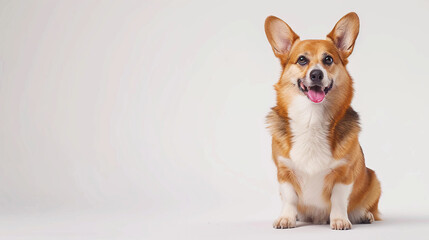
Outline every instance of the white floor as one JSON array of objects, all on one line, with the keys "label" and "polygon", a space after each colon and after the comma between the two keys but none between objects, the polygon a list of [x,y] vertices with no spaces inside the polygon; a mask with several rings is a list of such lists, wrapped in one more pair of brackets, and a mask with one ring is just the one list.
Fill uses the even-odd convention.
[{"label": "white floor", "polygon": [[0,239],[57,239],[143,239],[277,239],[378,239],[429,239],[429,216],[423,216],[415,215],[411,216],[389,215],[384,215],[384,221],[363,225],[354,225],[352,230],[344,231],[331,231],[328,225],[311,225],[300,222],[297,228],[280,230],[271,228],[271,220],[245,221],[212,221],[201,219],[186,219],[163,217],[154,217],[142,216],[137,213],[129,214],[103,214],[63,213],[61,214],[37,214],[3,215],[0,219]]}]

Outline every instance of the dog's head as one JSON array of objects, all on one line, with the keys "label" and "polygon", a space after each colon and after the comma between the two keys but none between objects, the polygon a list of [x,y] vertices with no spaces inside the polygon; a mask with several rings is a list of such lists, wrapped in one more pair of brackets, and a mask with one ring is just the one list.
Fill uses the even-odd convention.
[{"label": "dog's head", "polygon": [[356,13],[349,13],[339,20],[333,29],[327,36],[326,40],[300,40],[299,36],[283,21],[277,17],[271,16],[266,19],[265,26],[265,32],[275,54],[280,60],[283,70],[282,74],[279,81],[275,86],[277,93],[278,103],[287,105],[295,96],[307,96],[308,100],[316,104],[326,104],[330,103],[338,105],[346,105],[350,104],[353,93],[352,81],[346,69],[347,59],[353,50],[355,41],[359,31],[359,19]]}]

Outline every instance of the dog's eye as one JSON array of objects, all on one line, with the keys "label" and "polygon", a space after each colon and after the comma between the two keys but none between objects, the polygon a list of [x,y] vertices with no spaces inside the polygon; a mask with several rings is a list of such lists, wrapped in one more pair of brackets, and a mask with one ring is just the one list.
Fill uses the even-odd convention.
[{"label": "dog's eye", "polygon": [[303,66],[307,64],[308,63],[308,59],[307,58],[303,56],[299,56],[298,60],[297,61],[298,64]]},{"label": "dog's eye", "polygon": [[326,56],[323,60],[324,64],[329,66],[330,65],[333,63],[333,58],[330,56]]}]

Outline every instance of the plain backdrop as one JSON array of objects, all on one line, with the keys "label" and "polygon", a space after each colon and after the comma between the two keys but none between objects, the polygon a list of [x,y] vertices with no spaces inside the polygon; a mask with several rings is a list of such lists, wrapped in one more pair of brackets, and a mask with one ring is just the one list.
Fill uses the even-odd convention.
[{"label": "plain backdrop", "polygon": [[[301,239],[328,236],[332,239],[348,237],[424,238],[429,232],[429,160],[428,156],[429,112],[429,30],[429,1],[202,1],[15,1],[0,1],[0,239],[146,239],[181,238],[256,239],[297,237]],[[271,139],[265,123],[265,116],[275,103],[274,84],[280,76],[280,65],[266,39],[263,26],[266,16],[273,15],[283,18],[303,39],[324,38],[339,19],[350,11],[358,12],[361,22],[361,30],[347,68],[354,80],[356,93],[352,105],[360,113],[363,130],[360,139],[368,166],[376,171],[384,189],[379,206],[385,220],[371,225],[355,225],[351,231],[339,233],[331,231],[328,226],[302,226],[292,230],[275,230],[270,227],[280,210],[275,167],[271,159]]]}]

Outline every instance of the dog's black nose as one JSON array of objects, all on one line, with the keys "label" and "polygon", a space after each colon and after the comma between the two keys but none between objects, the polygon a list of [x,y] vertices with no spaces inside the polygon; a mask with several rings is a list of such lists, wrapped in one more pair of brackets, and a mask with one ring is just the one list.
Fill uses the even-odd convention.
[{"label": "dog's black nose", "polygon": [[322,80],[324,76],[322,71],[318,69],[315,69],[310,72],[310,79],[316,83],[320,83]]}]

